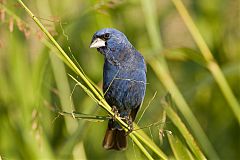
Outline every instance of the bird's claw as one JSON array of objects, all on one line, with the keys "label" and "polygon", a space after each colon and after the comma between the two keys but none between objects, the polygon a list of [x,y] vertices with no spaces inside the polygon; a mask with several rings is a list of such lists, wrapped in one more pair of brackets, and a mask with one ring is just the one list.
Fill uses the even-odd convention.
[{"label": "bird's claw", "polygon": [[116,120],[116,116],[120,116],[120,114],[119,114],[117,109],[116,106],[113,106],[112,109],[113,114],[114,112],[113,119],[115,122]]},{"label": "bird's claw", "polygon": [[112,118],[114,122],[115,120],[116,122],[116,116],[120,117],[121,119],[125,120],[125,121],[128,125],[128,130],[126,134],[126,136],[130,134],[133,130],[133,125],[132,118],[129,116],[124,116],[123,118],[119,116],[121,115],[118,113],[118,108],[117,110],[116,106],[112,106],[112,111],[114,114]]},{"label": "bird's claw", "polygon": [[131,116],[125,116],[124,119],[126,120],[126,124],[127,123],[129,128],[127,129],[129,129],[126,134],[126,136],[130,134],[133,130],[133,123],[131,118],[129,117]]}]

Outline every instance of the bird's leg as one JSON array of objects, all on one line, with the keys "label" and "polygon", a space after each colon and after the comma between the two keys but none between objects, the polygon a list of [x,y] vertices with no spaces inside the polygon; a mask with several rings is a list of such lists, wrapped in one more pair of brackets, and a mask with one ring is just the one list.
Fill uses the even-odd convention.
[{"label": "bird's leg", "polygon": [[126,135],[130,134],[133,130],[133,122],[131,117],[129,116],[124,116],[124,120],[125,118],[127,125],[128,123],[129,128],[128,133],[127,131]]},{"label": "bird's leg", "polygon": [[117,109],[116,106],[112,106],[112,112],[114,113],[113,117],[113,121],[116,121],[116,116],[120,116],[120,114],[119,114]]}]

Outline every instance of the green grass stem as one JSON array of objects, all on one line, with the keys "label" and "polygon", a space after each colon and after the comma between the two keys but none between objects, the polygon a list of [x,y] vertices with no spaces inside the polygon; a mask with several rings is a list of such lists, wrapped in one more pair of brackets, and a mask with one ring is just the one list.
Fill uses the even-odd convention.
[{"label": "green grass stem", "polygon": [[162,102],[162,104],[164,108],[166,111],[167,115],[174,124],[178,129],[181,133],[189,147],[197,158],[200,160],[206,160],[206,158],[196,143],[193,137],[187,129],[187,128],[176,113],[170,106],[169,102]]},{"label": "green grass stem", "polygon": [[167,136],[171,147],[173,152],[176,159],[177,160],[192,160],[196,159],[194,156],[194,159],[191,153],[185,145],[181,142],[179,138],[167,132]]},{"label": "green grass stem", "polygon": [[203,38],[200,33],[200,32],[194,23],[186,8],[182,2],[181,0],[172,0],[173,3],[177,9],[187,27],[196,43],[200,50],[207,63],[207,67],[213,76],[224,96],[234,114],[238,121],[238,122],[240,126],[240,107],[239,103],[233,93],[219,66],[214,59],[214,58],[211,52]]},{"label": "green grass stem", "polygon": [[[165,59],[163,55],[159,55],[159,58],[154,57],[148,60],[148,62],[151,67],[155,73],[157,77],[162,83],[166,89],[167,90],[173,95],[173,98],[176,103],[178,108],[183,115],[189,125],[193,131],[198,141],[201,145],[206,153],[208,155],[213,159],[218,159],[217,153],[216,152],[212,146],[212,145],[208,139],[207,135],[204,132],[196,118],[192,112],[189,106],[178,88],[176,84],[171,76]],[[146,22],[146,26],[148,29],[149,35],[153,49],[153,53],[161,53],[162,49],[163,49],[161,43],[160,34],[159,32],[156,32],[156,30],[159,31],[159,29],[157,23],[153,21],[154,19],[156,22],[156,18],[152,18],[153,20],[149,20],[150,17],[156,17],[156,14],[153,8],[147,7],[151,5],[153,7],[155,6],[147,3],[153,3],[150,1],[146,0],[142,0],[142,7],[145,13],[146,11],[147,13],[145,18]],[[159,34],[154,34],[157,33]]]}]

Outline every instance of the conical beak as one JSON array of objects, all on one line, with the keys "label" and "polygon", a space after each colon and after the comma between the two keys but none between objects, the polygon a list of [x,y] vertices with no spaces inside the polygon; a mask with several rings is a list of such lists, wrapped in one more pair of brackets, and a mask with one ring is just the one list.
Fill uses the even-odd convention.
[{"label": "conical beak", "polygon": [[90,48],[95,48],[104,47],[105,45],[105,41],[99,38],[94,39],[96,40],[92,40],[94,41],[90,44]]}]

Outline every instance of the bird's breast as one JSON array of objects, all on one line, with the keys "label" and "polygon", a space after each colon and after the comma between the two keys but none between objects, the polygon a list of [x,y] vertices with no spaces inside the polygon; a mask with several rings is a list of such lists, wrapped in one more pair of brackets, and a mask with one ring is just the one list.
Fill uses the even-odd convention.
[{"label": "bird's breast", "polygon": [[141,104],[145,94],[146,86],[146,76],[145,69],[143,68],[136,68],[117,66],[113,65],[105,60],[104,66],[103,79],[103,89],[106,101],[112,106],[116,106],[116,107],[121,110],[125,110],[127,108],[133,108]]}]

